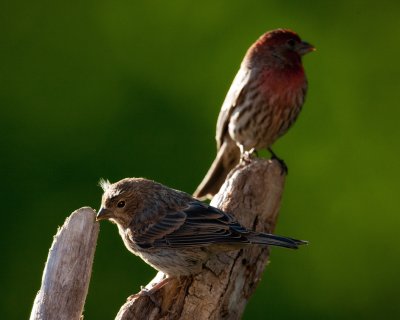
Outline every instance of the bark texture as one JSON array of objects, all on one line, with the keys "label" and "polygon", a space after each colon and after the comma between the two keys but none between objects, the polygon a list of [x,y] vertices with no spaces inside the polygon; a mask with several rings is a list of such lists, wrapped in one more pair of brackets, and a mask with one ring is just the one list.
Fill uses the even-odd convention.
[{"label": "bark texture", "polygon": [[29,320],[48,320],[53,319],[64,320],[72,320],[81,318],[84,305],[89,285],[96,243],[99,230],[99,225],[95,220],[95,213],[92,208],[85,207],[75,211],[66,220],[55,236],[49,252],[42,279],[41,287],[35,299]]},{"label": "bark texture", "polygon": [[[211,258],[205,265],[202,272],[196,276],[177,279],[172,279],[163,287],[150,296],[138,295],[130,298],[121,308],[115,319],[121,320],[134,319],[194,319],[198,320],[219,319],[240,319],[242,315],[247,302],[261,279],[262,273],[268,261],[269,249],[258,246],[253,246],[245,249],[219,254]],[[223,210],[231,213],[246,227],[263,232],[273,232],[277,220],[285,179],[279,163],[273,160],[254,159],[247,163],[238,165],[230,174],[219,192],[213,199],[211,204]],[[151,288],[152,283],[157,283],[162,275],[159,273],[147,287]]]}]

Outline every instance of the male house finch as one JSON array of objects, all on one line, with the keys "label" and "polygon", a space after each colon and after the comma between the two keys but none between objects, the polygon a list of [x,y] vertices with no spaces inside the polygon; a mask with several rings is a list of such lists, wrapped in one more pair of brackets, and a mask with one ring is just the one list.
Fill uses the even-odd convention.
[{"label": "male house finch", "polygon": [[304,102],[307,89],[307,81],[301,59],[304,54],[315,50],[313,46],[301,40],[297,34],[290,30],[278,29],[264,34],[249,48],[242,62],[239,70],[227,94],[219,115],[216,128],[217,156],[205,177],[193,195],[198,198],[214,196],[219,190],[229,172],[239,161],[241,156],[267,147],[273,157],[277,158],[270,147],[277,139],[285,133],[297,118]]},{"label": "male house finch", "polygon": [[254,232],[245,228],[238,223],[233,216],[207,204],[201,202],[186,193],[172,189],[158,183],[142,178],[127,178],[113,184],[106,181],[100,182],[104,192],[100,209],[97,215],[97,220],[107,219],[117,224],[118,229],[125,245],[132,253],[139,256],[146,262],[169,277],[176,277],[193,274],[200,272],[203,264],[212,253],[238,249],[253,244],[281,246],[294,249],[307,242],[270,234]]}]

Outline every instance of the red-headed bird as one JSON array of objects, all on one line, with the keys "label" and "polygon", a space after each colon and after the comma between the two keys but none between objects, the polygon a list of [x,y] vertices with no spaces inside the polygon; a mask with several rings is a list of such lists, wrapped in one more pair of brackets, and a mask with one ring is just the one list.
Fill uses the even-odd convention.
[{"label": "red-headed bird", "polygon": [[217,193],[231,169],[238,164],[242,156],[267,147],[273,157],[277,158],[270,147],[279,137],[285,134],[298,117],[304,102],[307,90],[307,80],[302,64],[302,55],[315,50],[313,46],[303,40],[293,31],[282,29],[278,29],[264,33],[248,50],[242,62],[239,70],[228,92],[223,104],[218,118],[216,131],[217,155],[205,177],[193,195],[198,198],[211,197]]}]

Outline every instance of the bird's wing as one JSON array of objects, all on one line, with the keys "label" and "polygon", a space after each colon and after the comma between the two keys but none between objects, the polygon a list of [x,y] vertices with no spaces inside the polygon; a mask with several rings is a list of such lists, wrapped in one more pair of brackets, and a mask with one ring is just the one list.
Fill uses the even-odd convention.
[{"label": "bird's wing", "polygon": [[220,148],[224,140],[225,134],[227,133],[229,121],[231,115],[234,108],[241,99],[244,89],[249,82],[251,71],[247,66],[242,65],[235,77],[227,94],[220,111],[217,122],[216,134],[217,148],[218,149]]},{"label": "bird's wing", "polygon": [[250,232],[242,226],[230,215],[218,209],[201,202],[192,202],[185,208],[179,211],[171,212],[166,213],[162,218],[147,226],[147,228],[137,233],[132,240],[137,244],[143,248],[147,248],[155,246],[159,248],[164,247],[194,247],[220,243],[251,243],[246,237]]}]

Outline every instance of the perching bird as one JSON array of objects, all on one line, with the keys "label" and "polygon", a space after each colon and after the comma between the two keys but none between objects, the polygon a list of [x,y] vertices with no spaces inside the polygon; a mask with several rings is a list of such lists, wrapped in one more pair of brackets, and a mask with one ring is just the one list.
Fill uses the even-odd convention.
[{"label": "perching bird", "polygon": [[118,229],[125,245],[132,253],[139,256],[150,265],[170,277],[176,277],[195,274],[201,271],[203,263],[207,261],[210,255],[217,252],[239,249],[253,244],[279,246],[294,249],[307,242],[270,234],[254,232],[245,228],[237,222],[233,216],[207,204],[200,202],[184,192],[172,189],[161,184],[142,178],[127,178],[112,184],[103,180],[100,184],[104,191],[101,207],[95,219],[100,220],[107,219],[117,224]]},{"label": "perching bird", "polygon": [[239,70],[227,94],[218,118],[216,131],[217,155],[205,177],[194,193],[195,198],[202,198],[211,197],[217,193],[231,169],[238,164],[242,156],[267,147],[272,155],[283,163],[273,152],[270,147],[279,137],[285,134],[298,117],[305,99],[307,88],[307,80],[302,64],[302,55],[315,50],[313,46],[301,40],[295,32],[283,29],[277,29],[264,34],[249,48],[242,62]]}]

